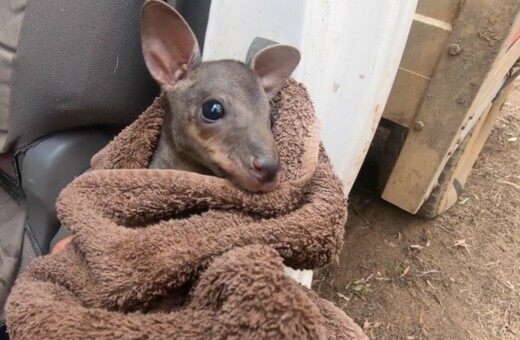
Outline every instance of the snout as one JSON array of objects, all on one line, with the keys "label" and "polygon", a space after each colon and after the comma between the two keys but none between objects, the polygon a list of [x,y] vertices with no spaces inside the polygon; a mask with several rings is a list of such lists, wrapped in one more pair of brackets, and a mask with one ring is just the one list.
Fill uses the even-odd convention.
[{"label": "snout", "polygon": [[235,140],[229,140],[229,144],[233,145],[232,149],[222,152],[222,156],[217,158],[215,164],[221,169],[222,177],[225,177],[238,187],[250,192],[269,192],[274,190],[278,182],[281,165],[273,135],[270,129],[262,130],[256,126],[255,130],[250,130],[245,133],[241,131],[241,136],[235,136]]},{"label": "snout", "polygon": [[268,156],[262,157],[256,157],[252,159],[251,166],[251,171],[254,176],[259,183],[259,191],[269,191],[273,190],[277,182],[278,173],[280,169],[280,162],[278,157]]}]

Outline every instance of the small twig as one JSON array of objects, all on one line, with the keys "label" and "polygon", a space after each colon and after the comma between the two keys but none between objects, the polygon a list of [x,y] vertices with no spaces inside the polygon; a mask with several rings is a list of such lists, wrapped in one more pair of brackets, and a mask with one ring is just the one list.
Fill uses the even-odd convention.
[{"label": "small twig", "polygon": [[508,330],[510,329],[509,324],[508,318],[509,319],[508,315],[510,307],[511,307],[512,301],[510,301],[504,312],[503,319],[503,325],[500,331],[501,334],[505,329]]},{"label": "small twig", "polygon": [[383,286],[384,285],[381,285],[377,287],[372,291],[372,295],[374,296]]},{"label": "small twig", "polygon": [[421,277],[429,274],[436,273],[441,273],[441,271],[435,270],[428,270],[430,271],[421,272],[418,274],[414,276],[419,277]]},{"label": "small twig", "polygon": [[355,295],[363,301],[366,301],[366,299],[360,294],[354,291],[352,291],[352,295],[353,294]]},{"label": "small twig", "polygon": [[520,190],[520,185],[507,181],[503,180],[499,180],[496,182],[508,185],[513,187],[517,189],[518,190]]},{"label": "small twig", "polygon": [[428,280],[426,280],[427,285],[433,289],[437,290],[439,288],[434,287],[432,283]]},{"label": "small twig", "polygon": [[442,302],[439,297],[435,294],[433,294],[433,295],[435,299],[439,304],[443,309],[444,307],[444,306]]},{"label": "small twig", "polygon": [[437,224],[437,227],[446,232],[450,233],[454,233],[455,231],[456,230],[451,230],[446,228],[443,226],[439,224],[438,226]]},{"label": "small twig", "polygon": [[515,289],[514,285],[513,285],[508,281],[505,282],[499,281],[500,282],[506,287],[511,290],[511,291],[519,296],[520,296],[520,292]]},{"label": "small twig", "polygon": [[378,281],[392,281],[392,279],[387,277],[375,277],[375,280]]},{"label": "small twig", "polygon": [[374,274],[370,274],[367,278],[363,279],[364,284],[365,283],[372,279],[374,276]]}]

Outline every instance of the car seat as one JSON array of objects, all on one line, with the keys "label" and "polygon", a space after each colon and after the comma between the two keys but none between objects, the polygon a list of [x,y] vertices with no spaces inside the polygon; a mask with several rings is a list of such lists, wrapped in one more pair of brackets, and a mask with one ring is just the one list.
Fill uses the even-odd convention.
[{"label": "car seat", "polygon": [[[65,234],[56,216],[55,203],[58,194],[69,182],[89,168],[90,158],[113,138],[116,133],[135,119],[153,100],[159,94],[159,88],[150,76],[143,61],[140,44],[139,23],[141,0],[5,0],[0,3],[0,285],[0,339],[6,339],[3,307],[8,294],[16,278],[35,257],[47,254],[54,242]],[[209,13],[210,0],[200,1],[167,1],[180,11],[189,23],[202,46]]]}]

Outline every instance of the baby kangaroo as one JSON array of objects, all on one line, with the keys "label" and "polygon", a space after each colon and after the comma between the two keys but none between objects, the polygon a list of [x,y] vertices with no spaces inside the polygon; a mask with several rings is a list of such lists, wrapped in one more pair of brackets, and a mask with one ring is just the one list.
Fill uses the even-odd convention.
[{"label": "baby kangaroo", "polygon": [[148,0],[143,5],[141,16],[141,35],[144,58],[151,75],[160,85],[168,105],[160,138],[149,168],[177,169],[218,176],[228,179],[237,186],[252,192],[266,192],[275,189],[280,164],[272,132],[272,121],[269,100],[277,94],[300,60],[300,54],[295,48],[285,45],[275,45],[262,50],[254,56],[248,65],[237,61],[226,60],[203,62],[197,41],[191,29],[178,12],[162,1]]},{"label": "baby kangaroo", "polygon": [[[227,178],[236,185],[251,192],[267,192],[275,189],[280,164],[272,132],[272,121],[269,100],[277,94],[300,60],[300,54],[295,48],[284,45],[271,46],[260,51],[249,64],[229,60],[202,62],[198,43],[191,29],[178,12],[162,1],[148,0],[143,5],[141,16],[141,36],[144,59],[151,74],[160,85],[168,105],[160,138],[149,167],[154,168],[184,170]],[[72,240],[70,235],[56,244],[52,251],[53,255],[59,252]]]}]

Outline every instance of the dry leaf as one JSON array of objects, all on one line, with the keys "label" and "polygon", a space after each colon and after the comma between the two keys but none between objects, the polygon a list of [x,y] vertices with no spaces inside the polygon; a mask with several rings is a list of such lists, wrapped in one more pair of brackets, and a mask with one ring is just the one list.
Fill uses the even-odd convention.
[{"label": "dry leaf", "polygon": [[384,324],[382,323],[384,322],[378,321],[374,323],[373,328],[378,328],[382,326]]},{"label": "dry leaf", "polygon": [[466,245],[466,240],[464,239],[460,239],[459,241],[458,239],[454,245],[455,246],[466,246],[467,244]]},{"label": "dry leaf", "polygon": [[385,240],[384,239],[384,243],[388,246],[392,248],[397,248],[398,246],[397,244],[391,241]]},{"label": "dry leaf", "polygon": [[384,322],[378,321],[373,324],[371,323],[367,320],[365,320],[363,324],[363,330],[366,332],[370,330],[371,329],[378,328],[382,326]]},{"label": "dry leaf", "polygon": [[457,240],[453,246],[454,247],[463,247],[469,254],[469,245],[467,244],[465,239],[459,239],[461,240]]},{"label": "dry leaf", "polygon": [[409,271],[410,270],[410,266],[407,266],[403,272],[400,276],[401,278],[405,276]]}]

